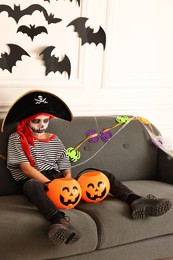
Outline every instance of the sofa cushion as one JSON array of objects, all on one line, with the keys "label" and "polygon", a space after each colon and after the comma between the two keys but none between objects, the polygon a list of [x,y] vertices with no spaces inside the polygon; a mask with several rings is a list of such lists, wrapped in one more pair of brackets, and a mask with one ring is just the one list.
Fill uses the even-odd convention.
[{"label": "sofa cushion", "polygon": [[75,246],[62,244],[61,246],[56,246],[51,243],[48,239],[47,234],[49,226],[49,223],[26,198],[22,195],[14,195],[12,196],[0,196],[0,223],[4,223],[1,226],[0,247],[1,255],[1,259],[12,259],[13,255],[13,260],[18,260],[45,259],[56,258],[57,256],[61,258],[65,256],[94,251],[96,248],[98,243],[97,234],[97,228],[95,223],[93,219],[87,214],[81,211],[73,209],[64,211],[70,218],[72,223],[81,234],[84,234],[79,241],[77,241]]},{"label": "sofa cushion", "polygon": [[[165,236],[161,236],[154,239],[147,239],[145,240],[118,246],[105,249],[100,249],[90,253],[82,254],[77,259],[77,255],[73,256],[61,259],[62,260],[98,260],[96,259],[103,260],[107,260],[105,259],[112,260],[173,260],[173,257],[170,258],[171,255],[173,255],[173,236],[168,234],[165,238]],[[51,260],[59,260],[57,259],[48,259]]]},{"label": "sofa cushion", "polygon": [[[142,220],[133,220],[130,215],[130,211],[128,205],[125,203],[112,197],[108,197],[103,201],[97,204],[85,203],[85,202],[78,204],[78,208],[83,211],[88,213],[94,219],[97,224],[99,236],[99,249],[102,249],[125,244],[143,240],[150,238],[173,233],[173,222],[169,220],[173,218],[173,208],[164,215],[160,217],[152,217]],[[131,181],[124,183],[139,194],[145,196],[150,193],[154,194],[158,197],[164,197],[173,198],[173,192],[172,185],[155,181]]]}]

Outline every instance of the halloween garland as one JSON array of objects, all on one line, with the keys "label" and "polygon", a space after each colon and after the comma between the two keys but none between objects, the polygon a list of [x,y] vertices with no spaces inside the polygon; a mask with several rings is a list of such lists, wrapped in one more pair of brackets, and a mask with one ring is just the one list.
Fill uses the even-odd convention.
[{"label": "halloween garland", "polygon": [[[104,128],[99,132],[92,128],[91,128],[85,132],[86,138],[85,138],[78,144],[74,147],[70,147],[66,149],[67,154],[69,158],[72,163],[76,163],[81,157],[81,153],[80,153],[79,149],[85,142],[96,143],[100,140],[104,142],[104,144],[95,154],[85,161],[72,166],[72,168],[76,167],[85,163],[90,160],[98,154],[111,139],[126,127],[131,121],[138,120],[144,127],[147,131],[154,145],[155,145],[167,154],[169,159],[173,159],[173,151],[169,149],[169,148],[164,138],[161,134],[156,134],[151,123],[146,119],[138,116],[136,118],[135,116],[130,118],[126,116],[117,116],[115,119],[116,123],[112,126],[109,128]],[[118,127],[120,127],[113,135],[111,131],[112,130]],[[5,160],[6,160],[6,156],[0,155],[0,159]]]},{"label": "halloween garland", "polygon": [[[94,33],[94,30],[88,26],[86,29],[85,25],[89,18],[85,17],[78,17],[66,25],[66,28],[70,26],[74,26],[74,31],[78,33],[78,36],[81,40],[81,45],[88,44],[95,43],[96,47],[100,42],[103,45],[103,49],[105,49],[106,43],[106,36],[105,32],[100,25],[98,32]],[[44,17],[48,24],[48,25],[52,24],[56,24],[62,21],[62,19],[58,17],[54,17],[54,14],[47,12],[46,8],[39,4],[33,4],[24,9],[21,9],[20,5],[14,5],[13,9],[11,6],[4,4],[0,4],[0,14],[3,12],[7,12],[8,16],[14,19],[17,25],[21,17],[28,15],[32,16],[35,11],[39,11]],[[71,63],[69,58],[64,53],[64,59],[60,62],[58,57],[51,55],[51,51],[56,47],[54,46],[47,46],[39,55],[43,54],[43,59],[45,67],[45,76],[47,76],[52,70],[55,74],[57,71],[61,73],[67,72],[68,76],[68,80],[70,78],[71,70]],[[31,56],[23,48],[15,44],[9,43],[7,44],[10,49],[10,53],[8,55],[6,52],[0,54],[0,68],[3,70],[7,70],[11,73],[14,66],[16,66],[16,62],[20,60],[22,61],[22,56],[24,55]],[[18,27],[16,33],[21,33],[25,34],[30,37],[31,41],[34,41],[35,37],[41,35],[39,34],[45,33],[45,37],[49,32],[48,28],[41,26],[37,26],[34,24],[30,24],[29,27],[26,25],[22,25]],[[80,0],[76,0],[79,7],[80,5]],[[43,0],[46,2],[50,3],[50,0]],[[71,3],[74,0],[70,0]]]},{"label": "halloween garland", "polygon": [[[95,129],[92,128],[86,131],[85,136],[86,134],[86,138],[84,139],[78,144],[74,147],[70,147],[66,149],[67,154],[71,162],[75,163],[76,162],[81,158],[81,154],[79,150],[79,149],[87,140],[91,143],[96,143],[100,140],[102,140],[105,144],[93,155],[88,159],[85,161],[72,166],[72,168],[76,167],[83,164],[87,162],[97,155],[111,139],[126,127],[131,121],[137,120],[142,124],[149,134],[152,141],[155,145],[166,153],[172,158],[173,156],[173,152],[168,149],[163,137],[161,135],[157,135],[154,130],[151,123],[146,119],[138,116],[136,117],[132,117],[130,118],[126,116],[118,116],[115,118],[116,124],[109,128],[103,128],[101,132],[98,133]],[[113,134],[112,134],[111,130],[118,127],[120,127],[118,131]]]}]

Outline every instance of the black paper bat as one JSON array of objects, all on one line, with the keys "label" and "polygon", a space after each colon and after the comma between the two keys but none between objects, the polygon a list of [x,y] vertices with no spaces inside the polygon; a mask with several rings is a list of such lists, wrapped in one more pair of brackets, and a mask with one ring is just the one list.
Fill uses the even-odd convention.
[{"label": "black paper bat", "polygon": [[85,45],[83,44],[87,43],[91,44],[92,42],[96,44],[97,46],[100,43],[102,43],[105,50],[106,42],[106,36],[105,32],[101,26],[100,27],[98,31],[99,32],[94,33],[94,30],[92,28],[88,27],[86,29],[85,24],[88,19],[89,18],[83,17],[79,17],[67,25],[67,27],[73,25],[74,27],[74,31],[76,31],[79,35],[82,41],[82,45]]},{"label": "black paper bat", "polygon": [[21,59],[23,55],[26,55],[30,57],[30,56],[24,49],[17,45],[13,44],[6,44],[8,45],[10,49],[10,53],[9,54],[5,52],[6,53],[1,53],[0,64],[0,68],[3,70],[7,69],[11,74],[12,72],[13,65],[14,66],[16,66],[16,62],[20,60],[23,60]]},{"label": "black paper bat", "polygon": [[48,24],[53,23],[57,23],[61,21],[63,19],[58,18],[54,18],[54,15],[51,13],[50,15],[48,14],[46,9],[42,6],[38,4],[35,4],[31,5],[23,10],[20,9],[20,5],[18,6],[14,4],[14,9],[7,5],[0,5],[0,13],[4,11],[8,13],[8,16],[13,18],[16,22],[17,24],[21,18],[22,17],[26,15],[32,15],[34,11],[38,11],[43,12],[45,18],[48,23]]},{"label": "black paper bat", "polygon": [[59,58],[55,57],[55,55],[50,56],[52,51],[55,47],[53,46],[48,46],[50,47],[46,47],[40,54],[40,55],[44,55],[43,59],[45,64],[46,69],[45,73],[46,77],[52,70],[54,73],[58,71],[62,74],[65,70],[67,72],[68,76],[68,78],[70,78],[71,70],[71,64],[69,58],[65,55],[63,60],[61,61],[59,61]]},{"label": "black paper bat", "polygon": [[30,23],[30,27],[28,27],[24,25],[20,26],[17,31],[17,33],[19,32],[26,33],[31,39],[33,42],[34,37],[38,35],[39,34],[43,33],[43,32],[48,34],[47,29],[43,26],[41,26],[35,27],[35,25],[31,25]]}]

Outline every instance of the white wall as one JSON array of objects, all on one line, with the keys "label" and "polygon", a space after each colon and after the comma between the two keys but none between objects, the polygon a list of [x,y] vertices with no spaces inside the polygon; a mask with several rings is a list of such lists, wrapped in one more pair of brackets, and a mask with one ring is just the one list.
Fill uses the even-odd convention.
[{"label": "white wall", "polygon": [[[173,0],[81,0],[80,9],[75,0],[50,0],[50,3],[39,0],[36,4],[41,4],[50,12],[63,19],[62,23],[47,25],[40,12],[34,12],[32,16],[24,16],[17,25],[13,19],[8,17],[6,12],[0,13],[0,52],[8,51],[6,43],[14,43],[21,46],[30,53],[31,58],[23,56],[22,61],[18,61],[11,74],[6,70],[0,70],[0,113],[2,117],[12,103],[22,94],[31,89],[44,89],[55,93],[67,102],[75,115],[102,115],[129,114],[142,116],[148,119],[160,129],[164,136],[172,138],[173,126],[173,119],[172,115],[173,109],[172,101],[173,91]],[[80,16],[91,18],[89,24],[102,26],[107,34],[106,50],[104,51],[102,45],[88,44],[81,46],[81,41],[73,30],[72,26],[66,27],[68,23]],[[43,62],[38,55],[42,49],[50,45],[56,46],[55,55],[67,54],[70,58],[72,67],[71,76],[69,80],[66,74],[51,73],[45,76],[45,68]],[[36,37],[33,42],[26,34],[16,33],[17,28],[23,24],[30,24],[43,25],[49,29],[49,35],[42,34]],[[36,1],[31,0],[4,0],[0,0],[0,4],[6,4],[11,5],[20,4],[22,10]]]}]

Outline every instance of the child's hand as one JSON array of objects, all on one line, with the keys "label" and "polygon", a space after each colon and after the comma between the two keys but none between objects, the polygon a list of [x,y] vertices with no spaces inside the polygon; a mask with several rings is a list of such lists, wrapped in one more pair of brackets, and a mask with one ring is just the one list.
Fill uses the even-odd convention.
[{"label": "child's hand", "polygon": [[44,188],[46,192],[50,189],[48,187],[51,182],[52,181],[47,181],[49,182],[44,183]]},{"label": "child's hand", "polygon": [[62,171],[62,173],[65,179],[66,178],[71,178],[72,177],[71,172],[71,170],[67,169],[66,169]]}]

